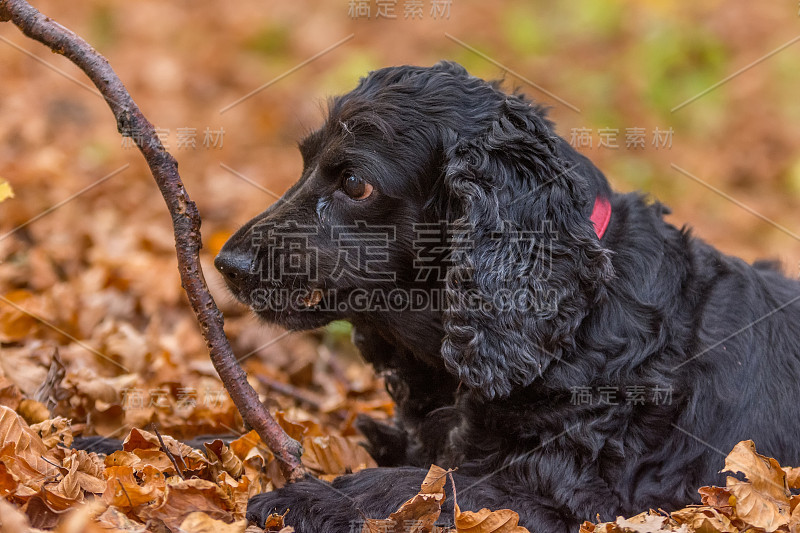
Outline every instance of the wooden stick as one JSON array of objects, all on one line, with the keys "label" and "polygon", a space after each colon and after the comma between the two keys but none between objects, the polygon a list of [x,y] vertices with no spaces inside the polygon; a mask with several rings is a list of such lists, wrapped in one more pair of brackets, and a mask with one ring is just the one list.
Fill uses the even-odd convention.
[{"label": "wooden stick", "polygon": [[106,59],[75,33],[40,13],[24,0],[0,0],[0,21],[11,21],[27,36],[44,44],[54,52],[65,56],[82,70],[100,91],[115,116],[118,130],[124,136],[131,137],[143,155],[167,205],[172,219],[181,281],[207,344],[212,362],[223,383],[246,423],[255,430],[275,455],[287,480],[294,481],[305,477],[306,471],[301,462],[302,446],[287,435],[259,400],[258,395],[246,380],[246,374],[237,362],[223,329],[223,318],[208,290],[199,261],[199,252],[201,245],[199,212],[185,189],[178,173],[176,160],[165,150],[152,125],[144,116]]}]

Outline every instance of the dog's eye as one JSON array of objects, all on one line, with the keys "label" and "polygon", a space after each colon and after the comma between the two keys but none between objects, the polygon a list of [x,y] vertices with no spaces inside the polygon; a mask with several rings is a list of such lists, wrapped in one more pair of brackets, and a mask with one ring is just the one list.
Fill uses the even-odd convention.
[{"label": "dog's eye", "polygon": [[342,190],[351,198],[357,200],[363,200],[369,197],[373,191],[373,186],[360,177],[351,175],[344,178],[342,185]]}]

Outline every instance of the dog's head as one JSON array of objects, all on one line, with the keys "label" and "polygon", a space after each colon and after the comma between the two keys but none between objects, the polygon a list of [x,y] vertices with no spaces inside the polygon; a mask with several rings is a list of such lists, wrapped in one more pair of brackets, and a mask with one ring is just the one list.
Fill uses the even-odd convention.
[{"label": "dog's head", "polygon": [[414,312],[414,302],[426,294],[425,310],[442,322],[438,340],[443,365],[468,386],[488,397],[508,395],[514,388],[527,385],[574,343],[577,327],[603,293],[604,282],[612,275],[609,253],[600,243],[589,218],[596,198],[611,195],[606,180],[596,168],[554,133],[542,110],[516,94],[506,94],[494,83],[475,78],[455,63],[442,62],[432,67],[391,67],[370,73],[352,92],[331,101],[327,122],[300,143],[304,166],[301,178],[279,201],[245,225],[227,242],[215,262],[234,294],[262,318],[294,329],[313,328],[337,319],[364,319],[377,314],[397,314],[395,327],[403,332],[403,316]]}]

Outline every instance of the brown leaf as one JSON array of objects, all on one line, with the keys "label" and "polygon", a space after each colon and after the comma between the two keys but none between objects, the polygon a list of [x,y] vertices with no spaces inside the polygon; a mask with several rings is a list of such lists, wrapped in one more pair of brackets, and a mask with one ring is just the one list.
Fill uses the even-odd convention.
[{"label": "brown leaf", "polygon": [[8,496],[15,493],[18,485],[18,479],[10,473],[4,464],[0,461],[0,499],[6,498]]},{"label": "brown leaf", "polygon": [[[26,347],[14,348],[8,348],[4,347],[0,361],[0,373],[4,374],[6,378],[15,384],[27,397],[31,397],[45,378],[47,374],[47,369],[43,366],[40,358],[31,353],[31,349]],[[0,322],[2,322],[2,311],[0,311]],[[31,317],[24,315],[26,319]],[[0,333],[0,338],[2,338],[2,333]]]},{"label": "brown leaf", "polygon": [[627,519],[622,517],[618,517],[615,522],[622,530],[632,533],[656,533],[673,531],[670,525],[669,518],[651,510],[639,514]]},{"label": "brown leaf", "polygon": [[727,487],[736,499],[734,508],[737,517],[747,524],[762,529],[770,533],[789,523],[789,506],[788,499],[784,502],[777,501],[757,491],[753,485],[747,482],[742,482],[732,477],[728,477],[726,483]]},{"label": "brown leaf", "polygon": [[272,513],[266,518],[264,527],[262,531],[274,532],[278,532],[282,530],[285,526],[284,520],[285,514]]},{"label": "brown leaf", "polygon": [[253,455],[253,453],[265,452],[270,455],[266,448],[266,446],[260,438],[255,430],[252,430],[233,441],[228,445],[231,450],[240,460],[244,461]]},{"label": "brown leaf", "polygon": [[179,531],[187,533],[244,533],[247,525],[247,520],[241,520],[231,523],[227,523],[223,521],[212,518],[207,514],[203,512],[193,512],[187,516],[180,525]]},{"label": "brown leaf", "polygon": [[18,386],[4,378],[0,377],[0,405],[6,406],[14,410],[16,410],[23,398],[23,394]]},{"label": "brown leaf", "polygon": [[531,533],[525,528],[518,525],[519,517],[518,513],[508,509],[503,509],[495,511],[491,511],[485,508],[477,512],[466,511],[462,512],[456,503],[455,508],[455,519],[456,531],[459,533]]},{"label": "brown leaf", "polygon": [[129,466],[112,466],[105,469],[106,482],[106,486],[103,496],[104,501],[108,504],[119,508],[123,510],[130,510],[154,500],[159,496],[159,492],[155,487],[146,485],[139,485],[133,474],[133,468]]},{"label": "brown leaf", "polygon": [[63,515],[69,511],[63,510],[57,510],[47,501],[41,495],[37,494],[28,499],[23,508],[30,521],[32,527],[42,529],[53,529],[62,519]]},{"label": "brown leaf", "polygon": [[800,531],[800,495],[796,495],[791,497],[791,513],[789,526],[789,530],[793,533]]},{"label": "brown leaf", "polygon": [[235,503],[225,491],[215,483],[206,480],[198,479],[182,480],[176,477],[167,479],[166,492],[163,500],[159,505],[146,509],[146,517],[161,519],[171,530],[177,530],[188,515],[194,512],[202,512],[214,519],[222,520],[229,523],[234,521],[233,511],[235,507]]},{"label": "brown leaf", "polygon": [[302,441],[305,436],[319,436],[322,434],[319,427],[314,423],[309,421],[305,422],[297,422],[288,420],[284,411],[278,410],[275,414],[275,419],[289,436],[298,441]]},{"label": "brown leaf", "polygon": [[104,493],[106,485],[104,477],[105,468],[102,460],[98,457],[96,453],[91,453],[84,450],[71,450],[62,463],[65,468],[69,468],[70,472],[67,476],[73,475],[77,484],[83,491],[98,494]]},{"label": "brown leaf", "polygon": [[245,517],[247,507],[247,503],[250,496],[250,480],[245,475],[239,480],[234,479],[226,472],[222,472],[216,479],[217,484],[227,498],[229,508],[233,515],[234,519],[238,520]]},{"label": "brown leaf", "polygon": [[396,511],[389,515],[388,519],[366,519],[361,533],[430,533],[441,512],[441,496],[430,494],[418,494],[406,502]]},{"label": "brown leaf", "polygon": [[[174,465],[167,454],[165,452],[158,450],[147,450],[137,449],[132,453],[141,460],[136,465],[137,470],[141,469],[144,465],[149,465],[166,474],[174,475],[177,473]],[[181,464],[180,459],[176,458],[180,466]]]},{"label": "brown leaf", "polygon": [[321,474],[325,474],[335,476],[378,466],[363,446],[358,443],[358,439],[352,437],[348,438],[335,435],[306,438],[303,442],[304,452],[302,458],[303,463],[311,470]]},{"label": "brown leaf", "polygon": [[447,476],[448,472],[442,468],[432,464],[421,486],[420,494],[436,494],[441,493],[444,498],[444,487],[447,480]]},{"label": "brown leaf", "polygon": [[[105,527],[98,522],[98,518],[103,512],[107,510],[107,505],[101,501],[97,500],[75,508],[66,515],[55,531],[55,533],[114,533],[121,532],[121,529]],[[143,533],[143,525],[139,524],[140,530]],[[128,532],[138,531],[129,529]]]},{"label": "brown leaf", "polygon": [[[45,489],[48,494],[48,500],[55,509],[59,510],[63,510],[83,501],[83,491],[79,482],[78,475],[79,462],[73,462],[70,470],[61,480],[56,486],[50,486]],[[102,489],[97,492],[101,492],[105,487],[105,483],[102,483]]]},{"label": "brown leaf", "polygon": [[141,478],[141,482],[143,486],[147,486],[157,490],[162,491],[166,489],[166,482],[167,476],[161,471],[150,465],[146,465],[137,471]]},{"label": "brown leaf", "polygon": [[731,476],[727,478],[726,487],[736,499],[735,504],[736,515],[747,524],[763,529],[769,533],[789,523],[789,500],[790,494],[786,481],[786,475],[776,460],[756,453],[753,441],[742,441],[736,445],[725,461],[725,468],[721,471],[742,472],[749,481],[743,482]]},{"label": "brown leaf", "polygon": [[49,419],[30,426],[31,430],[35,431],[42,439],[47,448],[52,448],[59,444],[69,448],[72,444],[73,438],[70,421],[60,416],[55,418]]},{"label": "brown leaf", "polygon": [[224,444],[222,440],[218,439],[204,445],[210,462],[212,467],[223,470],[236,479],[240,478],[244,471],[244,467],[241,460],[234,453],[229,447]]},{"label": "brown leaf", "polygon": [[732,494],[725,488],[710,486],[702,487],[697,491],[701,496],[701,500],[704,505],[715,508],[730,518],[733,514],[732,503]]},{"label": "brown leaf", "polygon": [[114,466],[126,466],[137,467],[141,462],[141,458],[134,453],[118,450],[105,457],[104,462],[105,466],[109,467]]},{"label": "brown leaf", "polygon": [[[7,407],[0,406],[0,448],[8,449],[7,445],[13,445],[13,452],[2,452],[11,456],[7,459],[0,452],[0,457],[9,469],[23,481],[27,481],[27,476],[40,477],[54,475],[58,470],[42,458],[48,454],[48,450],[41,438],[27,424],[17,413]],[[13,460],[21,460],[24,464]]]},{"label": "brown leaf", "polygon": [[680,524],[686,524],[690,531],[694,531],[698,533],[735,533],[739,531],[732,523],[728,516],[722,513],[717,509],[706,506],[693,506],[671,513],[672,518]]},{"label": "brown leaf", "polygon": [[787,482],[789,488],[794,489],[800,489],[800,467],[784,467],[783,469],[786,474],[786,478]]},{"label": "brown leaf", "polygon": [[[133,452],[145,462],[152,461],[157,468],[163,461],[159,454],[163,453],[157,435],[146,431],[133,428],[123,443],[123,451]],[[166,449],[174,456],[179,466],[183,469],[194,471],[206,468],[209,462],[202,452],[183,443],[168,435],[162,435]],[[143,453],[143,451],[154,451],[158,453],[154,454]],[[168,458],[165,454],[163,459],[170,462]]]},{"label": "brown leaf", "polygon": [[[33,317],[20,311],[12,306],[5,305],[0,307],[0,341],[7,342],[21,341],[28,337],[37,327],[37,322]],[[22,290],[16,290],[5,293],[4,297],[15,303],[19,304],[23,308],[38,311],[42,305],[41,298],[36,298],[33,294],[28,291]],[[36,303],[31,307],[31,299]],[[6,365],[2,364],[3,369],[6,370]],[[42,378],[46,372],[42,371]],[[41,379],[37,383],[41,383]]]},{"label": "brown leaf", "polygon": [[[126,532],[127,533],[145,533],[146,529],[144,525],[132,520],[119,510],[113,506],[107,508],[104,512],[95,518],[98,524],[106,530]],[[57,533],[61,533],[59,530]]]},{"label": "brown leaf", "polygon": [[362,528],[362,533],[430,533],[441,512],[441,505],[445,498],[444,488],[447,472],[436,465],[432,465],[423,482],[419,493],[407,501],[386,519],[367,519]]},{"label": "brown leaf", "polygon": [[19,533],[28,531],[30,525],[27,516],[16,506],[10,503],[4,499],[0,498],[0,523],[0,533]]},{"label": "brown leaf", "polygon": [[44,421],[50,418],[50,413],[47,407],[43,404],[37,401],[29,399],[23,399],[18,406],[17,411],[29,425],[33,425]]}]

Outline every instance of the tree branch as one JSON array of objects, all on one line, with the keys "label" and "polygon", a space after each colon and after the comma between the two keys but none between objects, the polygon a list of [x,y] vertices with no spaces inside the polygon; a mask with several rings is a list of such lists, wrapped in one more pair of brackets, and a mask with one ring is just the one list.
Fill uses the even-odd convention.
[{"label": "tree branch", "polygon": [[65,56],[82,70],[98,88],[115,116],[118,130],[124,136],[131,137],[143,155],[164,198],[172,218],[180,277],[207,344],[212,362],[222,381],[246,423],[255,430],[276,456],[287,479],[293,481],[304,477],[306,472],[300,460],[302,446],[286,434],[261,403],[256,393],[246,380],[246,374],[237,362],[223,329],[223,318],[208,290],[199,261],[199,251],[201,247],[200,226],[201,222],[196,206],[189,197],[178,173],[176,160],[165,150],[152,125],[144,116],[106,59],[75,33],[45,16],[23,0],[0,0],[0,21],[11,21],[27,36],[44,44],[54,52]]}]

